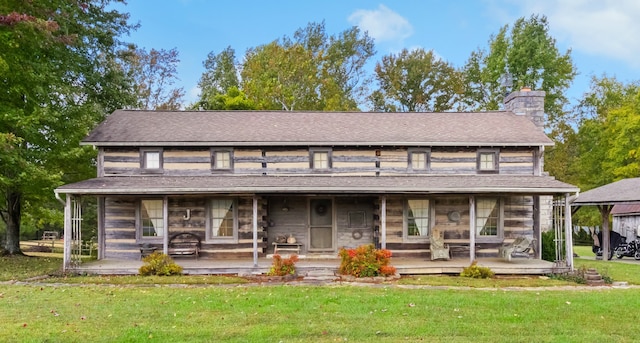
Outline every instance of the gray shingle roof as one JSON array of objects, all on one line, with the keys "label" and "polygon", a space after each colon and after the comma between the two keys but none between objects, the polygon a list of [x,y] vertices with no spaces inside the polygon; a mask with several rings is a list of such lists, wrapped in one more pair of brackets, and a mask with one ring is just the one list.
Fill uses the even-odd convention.
[{"label": "gray shingle roof", "polygon": [[602,205],[620,203],[640,202],[640,178],[628,178],[599,187],[593,189],[580,194],[573,200],[572,204],[573,206],[594,205]]},{"label": "gray shingle roof", "polygon": [[552,141],[526,117],[509,112],[437,113],[311,112],[245,111],[146,111],[118,110],[110,115],[83,140],[83,144],[100,145],[135,145],[158,146],[193,145],[222,146],[275,145],[285,146],[298,145],[357,145],[452,146],[456,145],[473,146],[524,146],[553,145]]},{"label": "gray shingle roof", "polygon": [[448,193],[469,194],[495,193],[549,194],[573,193],[579,191],[576,187],[545,176],[462,175],[432,176],[309,176],[208,176],[180,177],[160,176],[112,177],[96,178],[62,186],[57,189],[57,193],[89,194],[177,194],[250,193],[262,194],[277,193],[305,193],[309,192],[329,194],[380,194],[401,193],[442,194]]}]

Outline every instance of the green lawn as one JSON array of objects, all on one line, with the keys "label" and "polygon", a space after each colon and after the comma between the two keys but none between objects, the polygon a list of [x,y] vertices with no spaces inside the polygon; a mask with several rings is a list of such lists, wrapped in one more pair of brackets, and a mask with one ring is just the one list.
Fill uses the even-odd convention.
[{"label": "green lawn", "polygon": [[617,289],[592,291],[542,290],[533,291],[416,289],[338,286],[332,287],[278,286],[191,287],[71,286],[15,286],[0,285],[0,335],[8,342],[132,342],[152,341],[167,342],[362,342],[370,341],[391,342],[417,341],[450,342],[635,342],[637,323],[640,319],[640,291],[636,289]]},{"label": "green lawn", "polygon": [[[581,287],[566,281],[536,277],[477,280],[447,276],[431,276],[404,278],[395,284],[365,287],[344,285],[326,286],[307,286],[292,284],[280,286],[240,285],[242,279],[211,276],[141,278],[137,276],[119,277],[53,277],[54,284],[0,284],[0,337],[3,342],[258,342],[418,342],[596,342],[601,341],[636,342],[635,329],[640,318],[640,289],[595,288]],[[49,258],[12,257],[0,259],[0,280],[18,280],[59,270],[61,260]],[[629,277],[631,283],[640,283],[633,275],[640,275],[639,265],[597,260],[576,258],[578,267],[592,264],[600,271],[604,269],[615,279]],[[451,288],[446,286],[464,286],[472,288]],[[533,290],[522,286],[539,286]]]}]

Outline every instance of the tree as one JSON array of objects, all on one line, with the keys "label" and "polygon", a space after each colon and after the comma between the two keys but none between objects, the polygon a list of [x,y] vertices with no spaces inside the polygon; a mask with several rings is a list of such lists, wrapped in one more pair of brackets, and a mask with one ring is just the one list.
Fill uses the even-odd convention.
[{"label": "tree", "polygon": [[242,79],[241,88],[260,109],[287,110],[320,110],[324,111],[357,110],[358,99],[362,97],[369,82],[364,69],[366,62],[374,53],[373,41],[366,33],[362,34],[356,26],[336,36],[329,37],[326,33],[324,23],[310,23],[307,27],[296,31],[293,38],[285,37],[281,40],[247,50],[241,74]]},{"label": "tree", "polygon": [[236,87],[234,86],[228,88],[227,93],[218,93],[209,97],[207,101],[195,105],[198,109],[215,110],[255,110],[256,106],[251,100],[247,99],[246,95]]},{"label": "tree", "polygon": [[[464,68],[466,91],[466,106],[476,110],[498,110],[506,94],[526,86],[546,92],[545,103],[545,112],[547,116],[547,128],[553,137],[561,137],[563,126],[558,124],[566,120],[563,110],[568,101],[564,94],[577,74],[572,61],[570,49],[563,54],[557,48],[555,39],[549,35],[549,25],[545,16],[532,15],[529,19],[519,18],[510,30],[508,25],[501,28],[498,34],[489,39],[489,50],[479,49],[471,54]],[[500,81],[506,76],[510,76],[512,83]]]},{"label": "tree", "polygon": [[433,52],[420,49],[409,51],[405,49],[397,55],[392,54],[383,57],[381,62],[377,63],[375,68],[376,78],[380,87],[369,98],[375,110],[380,111],[407,111],[411,112],[418,111],[426,112],[435,111],[439,112],[450,110],[454,107],[458,97],[462,92],[462,78],[460,73],[449,63],[435,56]]},{"label": "tree", "polygon": [[636,177],[640,176],[638,168],[640,160],[638,154],[640,147],[640,141],[636,137],[640,132],[640,101],[638,97],[640,93],[640,85],[636,82],[624,84],[613,78],[606,77],[598,78],[594,77],[591,82],[591,89],[584,96],[574,111],[575,116],[580,119],[575,144],[577,158],[574,163],[576,178],[574,182],[583,189],[587,190],[613,182],[626,177]]},{"label": "tree", "polygon": [[97,122],[114,109],[135,103],[130,93],[132,84],[123,72],[116,58],[116,52],[123,44],[116,38],[136,27],[127,23],[128,15],[107,9],[111,2],[104,0],[85,1],[81,2],[69,0],[33,1],[10,0],[0,3],[0,118],[0,214],[6,226],[5,253],[21,254],[19,241],[24,208],[34,211],[33,216],[48,216],[54,199],[52,190],[62,183],[86,177],[95,153],[89,148],[77,144]]},{"label": "tree", "polygon": [[235,51],[230,46],[218,54],[210,52],[203,64],[206,69],[199,80],[198,85],[201,91],[200,98],[196,104],[192,106],[193,108],[214,109],[208,104],[212,99],[219,95],[224,94],[232,88],[239,89],[238,71],[236,67],[237,64],[235,56]]},{"label": "tree", "polygon": [[142,48],[138,48],[131,44],[126,50],[120,52],[120,56],[123,61],[123,68],[129,77],[135,81],[134,87],[138,98],[135,108],[139,109],[150,110],[160,109],[169,110],[177,110],[181,108],[182,99],[185,93],[183,88],[169,88],[175,83],[179,58],[177,49],[166,50],[162,49],[159,50],[153,49],[149,52]]}]

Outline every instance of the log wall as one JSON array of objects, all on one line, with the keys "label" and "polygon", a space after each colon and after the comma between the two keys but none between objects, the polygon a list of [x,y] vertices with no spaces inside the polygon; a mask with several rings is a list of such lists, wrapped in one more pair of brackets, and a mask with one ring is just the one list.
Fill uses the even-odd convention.
[{"label": "log wall", "polygon": [[[430,167],[426,170],[410,170],[408,166],[409,148],[377,148],[333,148],[331,153],[332,157],[332,168],[325,172],[342,175],[395,175],[418,174],[476,174],[477,148],[430,147]],[[310,156],[309,149],[282,149],[238,148],[233,150],[233,168],[230,173],[245,175],[263,174],[268,175],[295,175],[315,173],[310,167]],[[211,150],[205,147],[164,148],[162,174],[191,176],[200,175],[211,175]],[[140,154],[138,148],[101,148],[101,176],[136,175],[144,174],[144,170],[140,168]],[[504,147],[499,149],[499,174],[508,174],[532,175],[535,171],[534,164],[535,148]]]},{"label": "log wall", "polygon": [[[237,198],[238,228],[238,237],[237,242],[218,242],[206,240],[206,225],[207,197],[169,197],[168,202],[168,233],[169,237],[175,234],[185,232],[193,233],[201,238],[201,256],[217,258],[248,257],[253,256],[253,200],[249,197]],[[136,215],[139,198],[131,197],[106,197],[105,202],[105,258],[140,259],[140,244],[147,242],[156,247],[161,251],[163,246],[163,239],[140,239],[136,233]],[[267,213],[265,200],[259,198],[258,207],[258,241],[259,255],[264,256],[266,248],[266,234],[264,230],[263,223]],[[184,218],[187,209],[191,210],[189,220]]]}]

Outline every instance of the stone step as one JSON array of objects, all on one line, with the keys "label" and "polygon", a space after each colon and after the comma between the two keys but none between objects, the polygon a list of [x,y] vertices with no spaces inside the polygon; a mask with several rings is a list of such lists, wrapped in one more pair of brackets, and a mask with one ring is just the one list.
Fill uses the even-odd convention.
[{"label": "stone step", "polygon": [[333,281],[337,279],[338,278],[336,275],[336,271],[332,269],[312,269],[314,270],[310,270],[303,274],[304,278],[304,280],[323,281]]},{"label": "stone step", "polygon": [[600,280],[602,279],[601,275],[597,274],[585,274],[585,279],[588,280]]},{"label": "stone step", "polygon": [[599,280],[587,280],[587,285],[597,286],[606,284],[605,283],[605,281],[601,279]]}]

